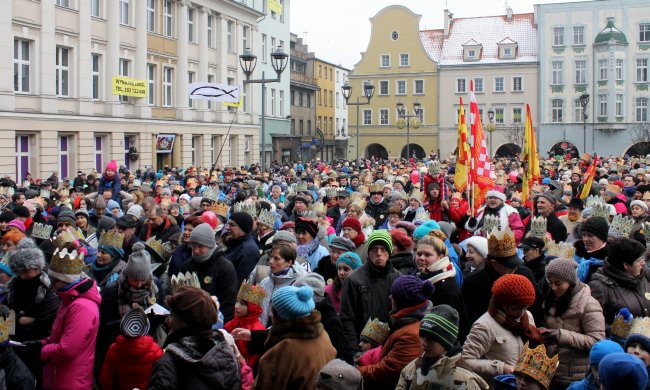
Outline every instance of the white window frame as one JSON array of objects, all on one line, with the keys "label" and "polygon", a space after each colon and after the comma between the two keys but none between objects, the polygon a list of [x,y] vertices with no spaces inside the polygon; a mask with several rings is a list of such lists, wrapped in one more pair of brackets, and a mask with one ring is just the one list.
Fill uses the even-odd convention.
[{"label": "white window frame", "polygon": [[213,29],[214,19],[213,15],[212,15],[208,13],[207,18],[207,44],[208,48],[214,48],[214,34]]},{"label": "white window frame", "polygon": [[[523,76],[515,75],[517,76],[512,76],[511,81],[512,79],[512,92],[524,92],[524,80]],[[516,79],[519,79],[519,89],[516,88]]]},{"label": "white window frame", "polygon": [[[69,97],[71,88],[70,87],[70,49],[66,47],[60,46],[56,46],[56,92],[57,96],[62,97]],[[63,65],[64,59],[67,65]],[[64,86],[65,88],[65,94],[64,91]]]},{"label": "white window frame", "polygon": [[624,98],[623,94],[617,93],[615,96],[615,116],[618,117],[624,117]]},{"label": "white window frame", "polygon": [[584,46],[584,40],[585,26],[581,25],[579,26],[573,26],[573,45],[578,46]]},{"label": "white window frame", "polygon": [[[379,83],[379,96],[388,96],[390,93],[390,88],[389,86],[390,84],[388,80],[380,80]],[[382,86],[386,85],[386,93],[382,93]]]},{"label": "white window frame", "polygon": [[156,88],[155,83],[156,85],[156,65],[149,63],[147,65],[147,104],[150,106],[154,106],[156,102]]},{"label": "white window frame", "polygon": [[553,28],[553,46],[558,47],[565,46],[565,29],[566,28],[559,26]]},{"label": "white window frame", "polygon": [[[192,71],[188,71],[188,85],[194,83],[195,81],[196,76],[196,72]],[[194,99],[192,99],[188,98],[188,107],[191,109],[195,108],[194,107]]]},{"label": "white window frame", "polygon": [[265,63],[267,62],[268,53],[267,48],[267,39],[268,41],[267,34],[262,33],[262,62]]},{"label": "white window frame", "polygon": [[584,113],[580,99],[576,99],[575,98],[574,103],[575,122],[579,122],[577,123],[583,122],[584,118]]},{"label": "white window frame", "polygon": [[[465,78],[456,78],[455,81],[455,92],[458,93],[466,93],[468,90],[467,83],[467,79]],[[462,91],[460,87],[461,84],[458,82],[462,81],[462,87],[463,85]]]},{"label": "white window frame", "polygon": [[645,97],[641,98],[635,98],[635,118],[636,122],[648,122],[649,118],[648,111],[650,103],[650,99]]},{"label": "white window frame", "polygon": [[[504,124],[505,122],[505,107],[495,107],[494,110],[495,114],[494,119],[494,123],[497,124]],[[499,119],[499,114],[501,117],[500,121]]]},{"label": "white window frame", "polygon": [[93,100],[97,101],[101,99],[101,63],[101,55],[97,53],[91,53],[91,95]]},{"label": "white window frame", "polygon": [[[551,122],[554,123],[563,123],[564,121],[564,101],[561,99],[552,99],[551,102]],[[555,104],[559,102],[559,107]]]},{"label": "white window frame", "polygon": [[174,68],[170,67],[163,67],[163,107],[172,107],[173,103],[173,78]]},{"label": "white window frame", "polygon": [[56,0],[55,5],[58,6],[66,8],[70,8],[70,0]]},{"label": "white window frame", "polygon": [[163,35],[167,37],[173,37],[174,31],[174,4],[173,0],[163,0]]},{"label": "white window frame", "polygon": [[371,126],[372,124],[372,109],[363,109],[362,112],[362,125],[367,126]]},{"label": "white window frame", "polygon": [[625,75],[624,60],[625,59],[616,59],[615,71],[616,81],[620,81],[624,80]]},{"label": "white window frame", "polygon": [[648,58],[636,58],[636,83],[645,83],[649,81],[648,73],[650,73],[650,70],[648,64],[650,61]]},{"label": "white window frame", "polygon": [[[409,67],[410,65],[410,57],[408,53],[400,53],[400,67]],[[404,59],[406,59],[406,62],[404,62]]]},{"label": "white window frame", "polygon": [[578,59],[580,60],[576,60],[574,64],[575,68],[575,78],[574,82],[578,85],[582,85],[587,83],[587,61],[583,59]]},{"label": "white window frame", "polygon": [[[31,41],[19,38],[14,38],[14,56],[13,60],[14,68],[14,92],[19,93],[31,93]],[[25,59],[25,47],[26,45],[27,59]],[[27,77],[24,76],[26,66]]]},{"label": "white window frame", "polygon": [[[131,61],[129,59],[121,58],[119,60],[118,70],[118,74],[121,76],[128,77],[130,76],[130,65]],[[129,97],[127,96],[120,95],[118,99],[122,102],[129,102]]]},{"label": "white window frame", "polygon": [[284,92],[283,90],[279,90],[279,102],[278,100],[279,108],[279,116],[282,118],[284,118]]},{"label": "white window frame", "polygon": [[[390,54],[380,54],[380,62],[379,67],[382,68],[389,68],[390,66]],[[384,61],[385,59],[386,61]],[[384,63],[386,62],[386,64]]]},{"label": "white window frame", "polygon": [[156,0],[145,0],[147,1],[146,5],[147,19],[147,31],[153,33],[155,33],[155,24],[156,26],[155,19],[155,6]]},{"label": "white window frame", "polygon": [[[505,87],[505,77],[503,76],[497,76],[495,77],[494,78],[494,92],[497,93],[504,93],[506,92]],[[499,83],[501,86],[500,90],[499,88]]]},{"label": "white window frame", "polygon": [[551,62],[552,77],[551,76],[552,85],[564,85],[563,68],[563,61],[557,61],[557,60]]},{"label": "white window frame", "polygon": [[512,57],[512,48],[510,47],[504,47],[503,52],[503,54],[504,58],[508,58]]},{"label": "white window frame", "polygon": [[[66,177],[70,175],[71,169],[71,165],[70,154],[72,135],[64,134],[60,134],[57,139],[58,155],[58,171],[61,177]],[[64,157],[67,162],[67,170],[63,171],[63,164],[62,164]],[[62,141],[65,136],[67,146],[65,151],[63,150]]]},{"label": "white window frame", "polygon": [[[485,91],[485,87],[484,78],[482,77],[474,77],[473,79],[474,83],[474,87],[475,93],[484,93]],[[480,85],[480,89],[479,87]]]},{"label": "white window frame", "polygon": [[650,23],[640,23],[639,26],[639,33],[638,38],[639,36],[639,42],[643,43],[648,42],[650,42]]},{"label": "white window frame", "polygon": [[[402,96],[407,95],[407,85],[406,80],[396,80],[395,95],[398,96]],[[400,92],[400,87],[402,86],[403,88],[403,92]]]},{"label": "white window frame", "polygon": [[[425,93],[425,80],[423,79],[415,79],[413,85],[413,94],[416,95],[424,95]],[[417,88],[418,84],[419,82],[421,85],[421,90],[419,93]]]},{"label": "white window frame", "polygon": [[245,49],[249,47],[248,41],[249,37],[250,27],[246,26],[242,26],[242,48]]},{"label": "white window frame", "polygon": [[97,17],[97,18],[101,17],[101,7],[100,0],[91,0],[91,16],[93,17]]},{"label": "white window frame", "polygon": [[227,20],[227,51],[231,53],[234,53],[234,45],[235,47],[234,40],[233,42],[234,36],[235,22],[231,20]]},{"label": "white window frame", "polygon": [[418,112],[417,116],[420,121],[420,125],[424,125],[425,121],[425,109],[421,107]]},{"label": "white window frame", "polygon": [[119,20],[121,25],[124,25],[129,26],[130,16],[129,14],[130,8],[129,0],[119,0]]},{"label": "white window frame", "polygon": [[196,43],[196,39],[195,20],[196,10],[192,7],[188,7],[187,12],[187,18],[188,38],[188,42],[191,43]]},{"label": "white window frame", "polygon": [[272,88],[270,90],[270,115],[272,116],[276,116],[276,89]]},{"label": "white window frame", "polygon": [[[523,122],[523,108],[521,107],[512,107],[512,123],[515,124],[522,124]],[[517,121],[517,116],[514,112],[518,112],[518,119]]]},{"label": "white window frame", "polygon": [[378,110],[379,112],[379,124],[380,126],[384,126],[389,125],[389,110],[384,108]]},{"label": "white window frame", "polygon": [[607,117],[608,115],[607,111],[608,95],[606,94],[599,94],[598,97],[598,105],[599,109],[598,111],[599,115],[597,116],[602,117]]},{"label": "white window frame", "polygon": [[608,61],[609,60],[605,59],[598,60],[599,77],[599,81],[607,81],[608,79]]},{"label": "white window frame", "polygon": [[[214,77],[216,77],[212,74],[208,74],[207,78],[207,82],[209,83],[213,83],[214,81]],[[208,110],[212,110],[214,105],[212,100],[207,100],[207,108]],[[244,99],[245,98],[242,98],[242,102]],[[241,90],[242,92],[243,95],[243,90]]]}]

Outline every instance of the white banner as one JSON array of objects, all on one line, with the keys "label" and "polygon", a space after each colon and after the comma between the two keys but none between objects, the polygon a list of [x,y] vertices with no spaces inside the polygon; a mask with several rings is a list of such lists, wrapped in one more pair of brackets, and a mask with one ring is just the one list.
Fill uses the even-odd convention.
[{"label": "white banner", "polygon": [[230,85],[212,83],[198,82],[189,85],[189,95],[190,99],[204,99],[219,102],[223,102],[238,103],[240,99],[239,87]]}]

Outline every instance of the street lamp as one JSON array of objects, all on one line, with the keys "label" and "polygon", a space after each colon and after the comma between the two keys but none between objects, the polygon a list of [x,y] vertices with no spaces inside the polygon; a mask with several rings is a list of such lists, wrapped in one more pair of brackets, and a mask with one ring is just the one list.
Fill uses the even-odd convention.
[{"label": "street lamp", "polygon": [[487,128],[489,134],[490,152],[490,156],[492,156],[492,148],[493,150],[492,141],[492,133],[493,133],[495,129],[494,118],[495,112],[491,108],[488,112],[488,116],[489,122]]},{"label": "street lamp", "polygon": [[[407,131],[407,162],[410,161],[411,156],[410,153],[410,124],[411,118],[419,118],[420,111],[421,105],[417,98],[413,104],[413,114],[408,114],[407,110],[404,108],[404,104],[400,101],[396,102],[396,106],[399,119],[405,119]],[[414,128],[420,127],[415,123],[414,124]],[[399,123],[398,126],[399,129]]]},{"label": "street lamp", "polygon": [[579,101],[582,108],[583,116],[583,153],[587,153],[586,142],[586,123],[588,116],[586,109],[587,106],[589,102],[590,96],[588,93],[584,93],[579,97]]},{"label": "street lamp", "polygon": [[364,105],[369,105],[374,93],[374,86],[371,81],[365,81],[363,84],[363,93],[367,100],[366,102],[361,102],[359,97],[356,98],[356,103],[350,103],[349,100],[352,90],[352,86],[346,81],[344,85],[341,87],[343,96],[346,102],[346,105],[352,105],[357,107],[356,124],[356,159],[359,163],[359,106]]},{"label": "street lamp", "polygon": [[249,79],[256,66],[257,60],[257,56],[252,53],[249,47],[245,49],[244,53],[239,56],[240,66],[246,77],[245,84],[252,84],[257,83],[262,84],[261,131],[262,139],[261,144],[262,148],[261,157],[261,162],[262,170],[266,169],[265,152],[265,127],[266,105],[266,83],[280,82],[282,73],[285,69],[287,65],[289,57],[280,46],[276,50],[271,53],[271,64],[277,76],[276,78],[268,79],[265,78],[265,73],[263,70],[261,79]]}]

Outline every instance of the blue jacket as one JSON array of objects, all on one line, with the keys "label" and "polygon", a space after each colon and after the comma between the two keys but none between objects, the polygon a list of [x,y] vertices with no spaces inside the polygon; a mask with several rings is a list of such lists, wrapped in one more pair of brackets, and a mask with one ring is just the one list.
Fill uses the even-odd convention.
[{"label": "blue jacket", "polygon": [[103,193],[105,189],[112,189],[112,195],[111,199],[119,203],[120,201],[121,181],[119,174],[116,174],[116,177],[111,181],[106,181],[103,175],[100,178],[98,187],[98,191],[99,197]]},{"label": "blue jacket", "polygon": [[244,279],[248,277],[258,262],[260,255],[259,249],[252,235],[248,233],[248,235],[230,241],[225,244],[227,248],[223,255],[226,258],[231,261],[237,271],[238,281],[238,287]]}]

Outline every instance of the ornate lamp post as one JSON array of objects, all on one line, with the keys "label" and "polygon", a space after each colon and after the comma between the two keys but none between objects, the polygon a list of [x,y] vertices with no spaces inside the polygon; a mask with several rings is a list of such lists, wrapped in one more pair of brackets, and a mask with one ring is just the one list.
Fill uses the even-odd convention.
[{"label": "ornate lamp post", "polygon": [[488,112],[488,116],[489,122],[487,126],[487,129],[489,133],[490,152],[490,156],[493,157],[492,148],[493,150],[492,141],[492,134],[496,128],[495,124],[494,123],[494,118],[495,112],[491,108]]},{"label": "ornate lamp post", "polygon": [[[419,118],[420,111],[421,105],[417,98],[413,104],[413,114],[409,114],[407,110],[404,108],[404,104],[400,101],[397,102],[396,106],[399,119],[403,119],[406,123],[407,133],[407,161],[410,161],[411,156],[410,153],[410,126],[411,118]],[[414,128],[418,128],[419,124],[414,122]],[[398,122],[398,129],[400,125]]]},{"label": "ornate lamp post", "polygon": [[579,101],[582,108],[583,116],[583,153],[587,153],[586,142],[586,123],[588,116],[586,109],[589,102],[590,96],[588,93],[584,93],[579,97]]},{"label": "ornate lamp post", "polygon": [[366,102],[361,102],[359,97],[356,98],[356,103],[350,103],[349,100],[352,90],[352,86],[346,81],[344,85],[341,87],[343,96],[345,100],[347,105],[352,105],[357,107],[356,109],[357,113],[356,118],[356,157],[357,163],[359,160],[359,142],[360,144],[359,135],[359,106],[365,105],[369,105],[370,101],[374,94],[374,86],[371,81],[365,81],[363,84],[363,93],[367,100]]}]

